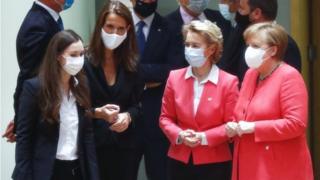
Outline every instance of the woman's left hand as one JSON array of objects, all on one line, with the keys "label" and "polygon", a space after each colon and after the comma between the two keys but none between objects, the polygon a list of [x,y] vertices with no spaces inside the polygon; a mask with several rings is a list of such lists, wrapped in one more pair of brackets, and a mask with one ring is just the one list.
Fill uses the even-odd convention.
[{"label": "woman's left hand", "polygon": [[118,113],[118,117],[115,123],[110,126],[110,129],[115,132],[120,133],[126,130],[128,127],[131,121],[131,119],[129,113],[120,113],[119,115]]},{"label": "woman's left hand", "polygon": [[240,136],[244,134],[250,134],[254,132],[255,128],[255,123],[253,122],[239,121],[238,125],[237,130],[238,135]]}]

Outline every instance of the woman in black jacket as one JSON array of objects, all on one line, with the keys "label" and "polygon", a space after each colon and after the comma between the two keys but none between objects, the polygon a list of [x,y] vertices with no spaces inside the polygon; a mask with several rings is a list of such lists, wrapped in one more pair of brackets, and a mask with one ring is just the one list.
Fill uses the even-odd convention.
[{"label": "woman in black jacket", "polygon": [[[101,179],[106,180],[136,180],[138,169],[141,156],[138,143],[137,130],[140,120],[139,116],[140,112],[139,100],[143,90],[143,86],[136,71],[137,57],[137,49],[133,22],[130,11],[120,1],[111,1],[103,7],[97,21],[92,39],[88,48],[88,62],[85,63],[85,69],[89,82],[93,107],[99,107],[105,104],[113,104],[114,108],[114,114],[105,120],[98,118],[94,120],[94,130],[97,149],[97,156]],[[95,108],[94,113],[95,117],[102,112],[100,108]]]},{"label": "woman in black jacket", "polygon": [[23,86],[18,113],[16,155],[16,165],[12,177],[15,180],[60,180],[64,179],[71,180],[97,180],[99,179],[92,127],[92,121],[87,115],[86,110],[91,107],[90,97],[87,85],[86,77],[81,70],[84,63],[84,50],[81,38],[77,34],[70,30],[66,30],[58,33],[53,37],[48,46],[38,77],[26,81]]}]

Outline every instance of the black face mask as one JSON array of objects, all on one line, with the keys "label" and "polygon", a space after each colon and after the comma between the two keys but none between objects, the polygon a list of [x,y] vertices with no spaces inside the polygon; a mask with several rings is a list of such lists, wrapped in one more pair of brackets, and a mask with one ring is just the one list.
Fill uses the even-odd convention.
[{"label": "black face mask", "polygon": [[249,15],[241,15],[241,14],[237,12],[236,14],[236,18],[235,19],[238,25],[244,27],[245,27],[249,26],[250,22],[249,17]]},{"label": "black face mask", "polygon": [[155,1],[151,3],[146,3],[142,1],[144,0],[137,0],[135,5],[133,9],[134,9],[135,12],[139,15],[143,17],[147,17],[149,16],[156,11],[157,5],[157,1]]}]

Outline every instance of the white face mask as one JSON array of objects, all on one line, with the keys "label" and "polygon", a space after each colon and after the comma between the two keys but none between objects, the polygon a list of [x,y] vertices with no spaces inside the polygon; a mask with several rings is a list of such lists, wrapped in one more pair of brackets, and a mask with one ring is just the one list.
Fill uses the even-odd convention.
[{"label": "white face mask", "polygon": [[63,65],[63,69],[69,74],[73,76],[77,74],[82,68],[84,63],[84,56],[82,55],[83,56],[75,57],[69,57],[71,56],[65,57],[65,64]]},{"label": "white face mask", "polygon": [[185,57],[187,61],[190,65],[190,66],[195,67],[200,67],[204,65],[206,61],[206,57],[204,55],[204,49],[202,48],[197,48],[185,47]]},{"label": "white face mask", "polygon": [[101,32],[101,37],[106,48],[110,49],[112,50],[116,48],[125,40],[127,36],[127,32],[124,32],[126,33],[122,35],[114,34],[116,33],[112,34],[106,33],[102,27]]},{"label": "white face mask", "polygon": [[254,48],[250,46],[246,49],[245,56],[245,60],[248,66],[248,67],[253,68],[257,68],[261,66],[264,61],[263,56],[265,55],[266,51],[266,50],[259,48]]},{"label": "white face mask", "polygon": [[219,4],[219,10],[221,14],[224,18],[225,19],[229,21],[232,21],[234,19],[235,15],[235,13],[231,13],[229,10],[229,5],[227,4]]}]

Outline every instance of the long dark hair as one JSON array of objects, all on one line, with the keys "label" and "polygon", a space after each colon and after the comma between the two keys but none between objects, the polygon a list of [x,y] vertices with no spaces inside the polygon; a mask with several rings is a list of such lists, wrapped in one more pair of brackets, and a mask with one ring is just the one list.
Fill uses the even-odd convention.
[{"label": "long dark hair", "polygon": [[[40,82],[40,91],[39,98],[40,108],[43,116],[45,120],[51,123],[59,122],[59,112],[61,104],[62,98],[62,87],[61,76],[62,68],[58,60],[66,49],[73,43],[81,41],[81,37],[71,30],[66,30],[60,32],[53,36],[48,46],[44,57],[43,62],[40,68],[39,76]],[[86,109],[90,107],[90,103],[89,90],[87,86],[87,81],[83,71],[82,70],[73,78],[71,77],[69,82],[70,90],[75,97],[78,104]],[[75,77],[79,82],[75,82]]]},{"label": "long dark hair", "polygon": [[126,71],[132,72],[136,71],[138,53],[137,49],[136,38],[134,29],[134,25],[131,13],[129,9],[125,5],[118,1],[110,1],[105,4],[100,13],[96,23],[94,32],[90,43],[88,49],[88,55],[91,62],[96,66],[103,64],[105,54],[104,53],[105,47],[102,40],[101,35],[101,30],[105,23],[107,16],[112,13],[117,15],[123,18],[130,27],[127,33],[127,38],[123,41],[121,45],[114,50],[114,57],[116,60],[117,65],[122,65]]}]

